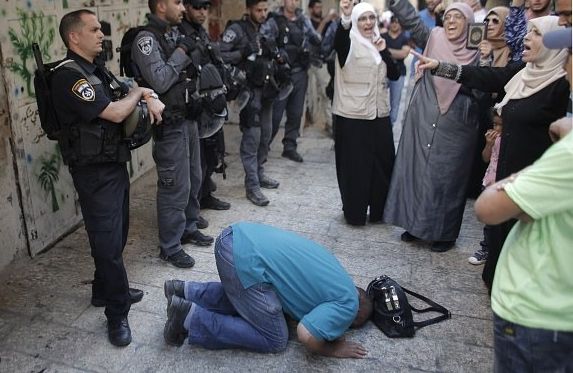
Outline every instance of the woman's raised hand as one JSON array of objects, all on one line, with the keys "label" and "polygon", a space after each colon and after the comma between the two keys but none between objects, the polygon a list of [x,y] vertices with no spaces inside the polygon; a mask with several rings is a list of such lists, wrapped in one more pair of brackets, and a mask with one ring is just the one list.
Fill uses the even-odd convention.
[{"label": "woman's raised hand", "polygon": [[386,42],[384,38],[380,36],[379,35],[376,39],[372,40],[373,45],[375,46],[377,50],[381,52],[382,51],[385,49],[386,49]]},{"label": "woman's raised hand", "polygon": [[490,42],[486,40],[483,40],[479,45],[480,57],[483,59],[487,59],[490,55],[492,52],[492,46]]},{"label": "woman's raised hand", "polygon": [[340,0],[340,9],[344,16],[350,17],[354,6],[354,0]]}]

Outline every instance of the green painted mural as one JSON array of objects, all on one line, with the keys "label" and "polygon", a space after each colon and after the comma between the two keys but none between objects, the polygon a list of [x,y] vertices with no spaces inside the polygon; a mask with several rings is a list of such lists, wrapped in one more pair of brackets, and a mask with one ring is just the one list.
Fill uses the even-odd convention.
[{"label": "green painted mural", "polygon": [[45,61],[51,60],[50,52],[55,34],[55,16],[46,16],[41,12],[31,12],[17,9],[19,30],[10,27],[8,32],[10,41],[20,61],[11,63],[8,68],[23,79],[26,85],[26,94],[30,96],[34,97],[34,92],[32,86],[32,80],[35,67],[32,51],[32,45],[34,42],[38,43],[41,52]]},{"label": "green painted mural", "polygon": [[42,188],[51,198],[52,212],[55,212],[59,210],[59,206],[56,193],[56,184],[59,179],[59,175],[62,161],[59,149],[56,144],[56,150],[49,155],[39,156],[39,161],[41,166],[37,178]]}]

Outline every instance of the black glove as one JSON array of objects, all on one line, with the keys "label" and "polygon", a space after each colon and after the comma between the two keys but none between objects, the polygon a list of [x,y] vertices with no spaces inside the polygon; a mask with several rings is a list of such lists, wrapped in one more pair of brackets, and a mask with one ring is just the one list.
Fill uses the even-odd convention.
[{"label": "black glove", "polygon": [[242,49],[242,51],[243,57],[247,57],[253,54],[258,54],[259,52],[259,46],[255,39],[252,41],[248,42]]},{"label": "black glove", "polygon": [[181,37],[176,46],[181,48],[188,54],[196,47],[196,43],[194,39],[191,37]]}]

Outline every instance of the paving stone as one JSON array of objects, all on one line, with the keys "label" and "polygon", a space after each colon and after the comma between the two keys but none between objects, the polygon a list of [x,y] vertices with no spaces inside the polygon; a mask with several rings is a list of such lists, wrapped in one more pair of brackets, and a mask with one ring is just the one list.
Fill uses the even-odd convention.
[{"label": "paving stone", "polygon": [[12,351],[8,351],[0,353],[0,372],[24,372],[61,373],[74,373],[81,372],[83,371],[70,367],[64,366],[36,356],[32,356]]},{"label": "paving stone", "polygon": [[[493,350],[492,317],[489,298],[481,280],[481,266],[471,266],[466,262],[481,240],[482,230],[473,213],[473,200],[467,203],[461,230],[455,248],[445,253],[431,253],[428,243],[405,243],[400,240],[402,228],[386,224],[367,224],[362,227],[348,227],[343,218],[332,149],[332,140],[311,129],[306,129],[299,148],[306,162],[300,164],[281,158],[281,143],[274,143],[264,172],[282,183],[277,190],[263,190],[272,202],[266,207],[256,207],[245,198],[243,169],[238,154],[239,126],[227,126],[227,179],[214,175],[218,188],[214,195],[233,204],[230,211],[201,210],[201,214],[211,223],[203,232],[215,237],[223,228],[237,221],[251,221],[270,224],[297,232],[326,246],[347,269],[357,286],[365,288],[373,278],[382,274],[390,275],[401,284],[442,304],[452,312],[452,319],[418,330],[413,339],[389,339],[371,323],[358,330],[351,330],[346,338],[366,345],[369,352],[365,359],[335,359],[316,356],[308,352],[296,339],[295,326],[291,325],[289,342],[285,353],[261,354],[238,350],[212,351],[188,345],[177,348],[166,345],[163,340],[163,328],[166,318],[166,302],[162,285],[167,278],[197,281],[219,281],[212,245],[205,247],[186,246],[185,250],[196,259],[196,266],[190,269],[177,268],[159,258],[155,199],[157,175],[154,169],[142,177],[131,187],[130,233],[123,255],[131,286],[144,290],[144,299],[131,307],[129,318],[133,333],[133,342],[125,348],[117,348],[108,344],[104,309],[90,306],[93,263],[85,230],[80,226],[46,252],[32,259],[21,258],[0,275],[0,371],[89,372],[363,372],[492,372]],[[432,315],[415,315],[418,321]]]}]

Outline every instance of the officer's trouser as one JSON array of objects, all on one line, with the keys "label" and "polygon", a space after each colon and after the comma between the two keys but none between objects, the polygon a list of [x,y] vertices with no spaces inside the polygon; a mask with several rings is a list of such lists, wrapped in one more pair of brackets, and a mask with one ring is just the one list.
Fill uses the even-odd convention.
[{"label": "officer's trouser", "polygon": [[216,184],[212,179],[212,175],[215,170],[215,166],[218,162],[217,155],[218,149],[215,151],[212,149],[213,145],[206,142],[225,135],[218,132],[208,138],[200,140],[200,152],[202,177],[202,181],[199,196],[199,201],[204,198],[209,197],[216,188]]},{"label": "officer's trouser", "polygon": [[286,108],[286,117],[284,137],[282,141],[284,150],[296,150],[297,146],[297,140],[300,135],[300,128],[308,82],[308,77],[307,70],[302,70],[291,74],[291,79],[293,86],[293,90],[285,100],[275,100],[273,107],[272,120],[272,130],[271,143],[277,132]]},{"label": "officer's trouser", "polygon": [[118,319],[127,315],[130,308],[129,289],[128,280],[122,257],[122,253],[127,241],[129,225],[129,177],[125,163],[102,163],[92,165],[73,167],[70,170],[79,199],[85,226],[89,239],[91,251],[95,266],[94,279],[92,286],[92,294],[94,298],[106,300],[105,313],[108,319]]},{"label": "officer's trouser", "polygon": [[191,233],[197,230],[196,224],[199,216],[199,206],[198,197],[201,185],[201,172],[199,139],[196,122],[186,120],[175,124],[170,123],[162,126],[160,131],[161,135],[154,138],[153,149],[153,157],[155,161],[158,175],[157,207],[159,238],[160,249],[164,255],[173,255],[181,249],[181,239],[184,233]]},{"label": "officer's trouser", "polygon": [[252,191],[260,188],[259,177],[263,175],[264,171],[263,165],[267,159],[272,126],[272,111],[273,101],[264,101],[261,105],[260,111],[254,110],[250,104],[242,110],[240,114],[242,137],[240,147],[240,156],[245,172],[245,187],[247,191]]}]

